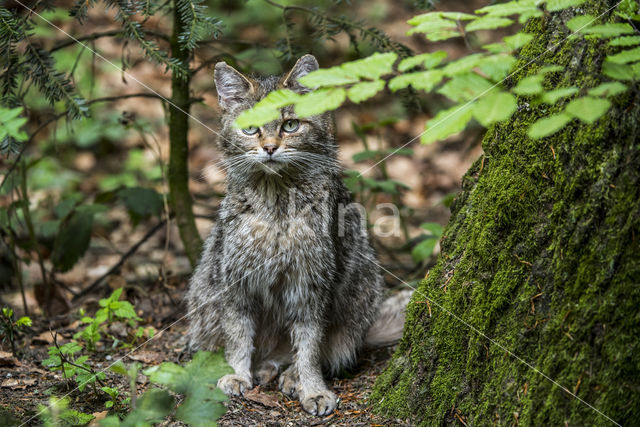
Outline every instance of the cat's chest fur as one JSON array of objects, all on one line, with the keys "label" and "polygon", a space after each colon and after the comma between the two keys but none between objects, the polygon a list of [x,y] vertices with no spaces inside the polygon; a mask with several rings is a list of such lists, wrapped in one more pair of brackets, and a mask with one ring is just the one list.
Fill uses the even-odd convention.
[{"label": "cat's chest fur", "polygon": [[230,195],[226,201],[225,233],[223,249],[225,259],[227,259],[225,275],[239,279],[246,276],[241,282],[249,296],[259,298],[263,304],[271,305],[284,298],[287,301],[304,299],[308,290],[306,285],[313,281],[314,276],[321,276],[331,269],[330,241],[325,223],[329,214],[329,208],[322,194],[296,189],[245,187],[242,192]]}]

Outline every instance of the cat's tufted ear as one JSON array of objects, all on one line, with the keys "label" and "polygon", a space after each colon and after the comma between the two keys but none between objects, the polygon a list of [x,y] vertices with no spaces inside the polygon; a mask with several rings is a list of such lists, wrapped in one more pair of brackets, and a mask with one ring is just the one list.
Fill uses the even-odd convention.
[{"label": "cat's tufted ear", "polygon": [[214,74],[214,79],[218,95],[220,107],[225,110],[231,110],[236,106],[242,103],[247,97],[249,93],[253,91],[253,85],[246,77],[232,67],[223,62],[218,62],[215,67]]},{"label": "cat's tufted ear", "polygon": [[309,92],[312,89],[306,87],[297,81],[298,79],[318,69],[319,65],[316,59],[313,55],[308,54],[303,56],[299,59],[283,81],[283,86],[294,91],[294,92],[303,93]]}]

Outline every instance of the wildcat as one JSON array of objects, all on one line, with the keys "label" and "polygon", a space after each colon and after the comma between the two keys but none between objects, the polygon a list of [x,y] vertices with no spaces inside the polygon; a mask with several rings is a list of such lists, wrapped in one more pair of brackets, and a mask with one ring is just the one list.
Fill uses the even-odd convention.
[{"label": "wildcat", "polygon": [[401,335],[407,292],[381,303],[383,280],[358,209],[350,207],[351,197],[341,179],[333,117],[328,113],[303,119],[296,116],[292,107],[281,109],[281,117],[259,128],[237,129],[233,124],[236,117],[272,91],[283,87],[302,94],[311,91],[297,80],[319,67],[316,58],[306,54],[283,76],[248,78],[223,62],[216,64],[214,77],[223,114],[221,138],[218,142],[227,171],[227,194],[221,204],[216,225],[206,241],[201,259],[190,282],[187,298],[190,324],[188,335],[191,348],[212,349],[224,344],[226,359],[236,373],[221,378],[217,384],[227,395],[241,395],[256,383],[264,384],[278,377],[279,387],[286,394],[299,399],[304,410],[315,415],[326,415],[337,407],[337,396],[325,384],[322,373],[333,374],[354,363],[357,351],[365,344],[382,345],[394,342]]}]

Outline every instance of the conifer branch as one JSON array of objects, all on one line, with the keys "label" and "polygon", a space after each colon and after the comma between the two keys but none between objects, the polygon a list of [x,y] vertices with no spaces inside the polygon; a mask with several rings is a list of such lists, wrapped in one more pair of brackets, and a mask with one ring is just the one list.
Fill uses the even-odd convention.
[{"label": "conifer branch", "polygon": [[375,46],[381,50],[387,52],[395,52],[401,59],[413,55],[412,49],[398,42],[393,41],[390,37],[381,30],[374,27],[367,27],[363,21],[352,21],[343,17],[335,17],[326,15],[315,8],[311,8],[295,5],[288,6],[282,5],[272,0],[263,0],[267,3],[282,10],[284,15],[289,11],[299,11],[311,15],[325,37],[330,37],[342,31],[346,32],[351,37],[350,31],[357,31],[362,39],[368,40]]}]

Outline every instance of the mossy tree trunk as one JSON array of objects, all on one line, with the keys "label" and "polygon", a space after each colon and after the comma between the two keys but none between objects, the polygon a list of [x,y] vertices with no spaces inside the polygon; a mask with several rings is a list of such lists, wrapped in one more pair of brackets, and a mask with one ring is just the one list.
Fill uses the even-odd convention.
[{"label": "mossy tree trunk", "polygon": [[[538,141],[525,136],[529,123],[560,109],[530,106],[527,99],[519,99],[519,110],[509,122],[490,128],[482,143],[486,154],[474,164],[463,179],[463,189],[452,207],[452,216],[442,241],[442,254],[426,280],[422,281],[410,304],[404,337],[388,368],[378,380],[370,400],[377,410],[425,425],[455,424],[462,420],[468,425],[510,424],[543,425],[613,425],[611,419],[628,426],[640,423],[640,100],[637,89],[617,97],[609,113],[591,126],[574,120],[560,133]],[[547,64],[562,64],[566,69],[547,78],[545,90],[574,85],[586,89],[601,83],[601,64],[607,51],[607,41],[576,39],[561,42],[568,32],[562,23],[581,13],[600,14],[615,3],[588,1],[579,11],[551,14],[528,23],[525,29],[536,37],[522,51],[515,69],[542,55],[515,77],[513,83]],[[556,43],[561,45],[542,54]]]},{"label": "mossy tree trunk", "polygon": [[[196,227],[192,207],[192,201],[188,186],[189,175],[188,170],[188,141],[190,98],[189,94],[190,76],[182,77],[173,73],[172,78],[172,102],[169,107],[169,124],[170,154],[168,172],[168,178],[171,207],[175,215],[176,221],[185,251],[192,267],[195,267],[199,257],[202,244],[201,238]],[[178,37],[185,29],[177,11],[174,11],[174,25],[170,43],[172,56],[187,64],[189,57],[189,51],[180,47]]]}]

